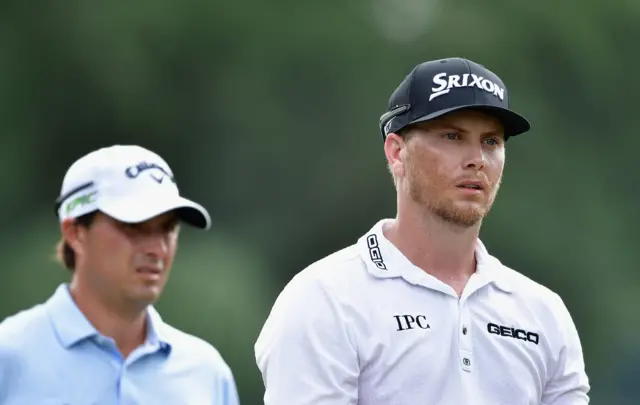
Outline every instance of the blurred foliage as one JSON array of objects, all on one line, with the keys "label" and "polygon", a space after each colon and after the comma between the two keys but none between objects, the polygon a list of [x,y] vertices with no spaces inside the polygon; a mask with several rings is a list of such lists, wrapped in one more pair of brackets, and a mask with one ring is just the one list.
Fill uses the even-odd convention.
[{"label": "blurred foliage", "polygon": [[380,218],[395,214],[395,194],[385,167],[377,123],[392,90],[415,64],[435,57],[464,56],[482,63],[500,75],[509,87],[513,106],[533,121],[533,132],[509,141],[505,180],[495,208],[485,224],[482,236],[492,253],[506,263],[558,292],[565,300],[581,332],[595,403],[638,404],[640,397],[635,381],[640,380],[638,315],[640,284],[635,253],[639,189],[630,184],[638,171],[635,156],[640,145],[632,96],[640,89],[632,70],[640,61],[635,42],[640,32],[640,3],[634,1],[565,3],[494,0],[361,0],[313,2],[223,2],[150,0],[134,2],[35,2],[26,0],[0,4],[0,183],[5,219],[0,250],[5,262],[0,305],[0,317],[45,300],[68,274],[49,259],[58,233],[52,205],[68,165],[82,154],[101,146],[117,143],[140,144],[161,154],[173,166],[183,193],[208,206],[216,223],[210,233],[185,232],[172,277],[159,308],[168,322],[207,339],[218,348],[234,370],[243,404],[260,404],[263,390],[253,358],[253,343],[278,292],[291,277],[309,263],[352,242]]}]

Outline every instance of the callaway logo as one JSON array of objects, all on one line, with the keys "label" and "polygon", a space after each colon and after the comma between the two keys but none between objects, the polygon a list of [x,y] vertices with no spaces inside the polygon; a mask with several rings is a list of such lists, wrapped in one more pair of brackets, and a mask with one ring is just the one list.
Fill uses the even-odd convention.
[{"label": "callaway logo", "polygon": [[167,177],[173,182],[175,182],[172,175],[166,170],[161,166],[155,163],[141,162],[136,165],[128,167],[125,171],[126,176],[132,179],[136,178],[143,172],[147,170],[156,169],[156,171],[150,173],[150,177],[152,177],[156,182],[160,184],[164,181],[165,177]]},{"label": "callaway logo", "polygon": [[435,98],[448,93],[453,87],[476,87],[500,98],[500,100],[504,100],[504,95],[505,89],[501,87],[489,80],[475,74],[470,74],[466,73],[461,76],[459,75],[449,75],[445,72],[434,75],[433,83],[438,86],[431,89],[432,92],[430,96],[429,101],[433,100]]}]

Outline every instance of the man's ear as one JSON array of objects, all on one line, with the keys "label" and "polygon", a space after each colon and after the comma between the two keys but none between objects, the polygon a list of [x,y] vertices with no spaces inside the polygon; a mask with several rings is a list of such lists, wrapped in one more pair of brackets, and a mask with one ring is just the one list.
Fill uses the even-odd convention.
[{"label": "man's ear", "polygon": [[388,165],[392,175],[396,178],[404,176],[404,155],[402,152],[406,145],[404,138],[396,133],[391,133],[387,135],[384,144],[384,150]]},{"label": "man's ear", "polygon": [[74,251],[78,252],[83,250],[84,243],[86,238],[86,231],[83,227],[78,225],[73,219],[70,218],[65,220],[61,223],[60,228],[62,237],[65,241]]}]

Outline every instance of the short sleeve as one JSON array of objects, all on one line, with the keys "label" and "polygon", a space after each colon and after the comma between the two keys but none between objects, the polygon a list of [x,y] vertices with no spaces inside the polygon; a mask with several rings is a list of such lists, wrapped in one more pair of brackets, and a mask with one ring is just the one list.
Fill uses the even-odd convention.
[{"label": "short sleeve", "polygon": [[590,389],[589,381],[586,372],[581,343],[576,326],[567,308],[561,299],[557,297],[558,302],[556,310],[559,314],[558,319],[559,340],[560,344],[556,359],[555,370],[551,377],[547,382],[543,394],[542,405],[587,405],[589,401],[588,393]]},{"label": "short sleeve", "polygon": [[264,403],[268,405],[294,404],[299,405],[355,405],[358,401],[358,384],[359,370],[356,346],[353,341],[353,335],[348,332],[348,323],[335,296],[319,281],[305,275],[299,274],[286,286],[277,299],[264,325],[255,345],[255,354],[258,367],[262,375],[265,388]]}]

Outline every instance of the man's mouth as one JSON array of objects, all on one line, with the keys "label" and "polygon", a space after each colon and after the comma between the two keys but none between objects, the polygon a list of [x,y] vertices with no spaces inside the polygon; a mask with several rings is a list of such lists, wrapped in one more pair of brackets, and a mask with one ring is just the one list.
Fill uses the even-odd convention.
[{"label": "man's mouth", "polygon": [[150,274],[161,274],[162,271],[158,268],[154,267],[138,267],[136,270],[137,273]]},{"label": "man's mouth", "polygon": [[483,183],[478,181],[467,181],[469,182],[464,182],[457,185],[458,188],[462,188],[476,190],[483,190],[484,188]]}]

